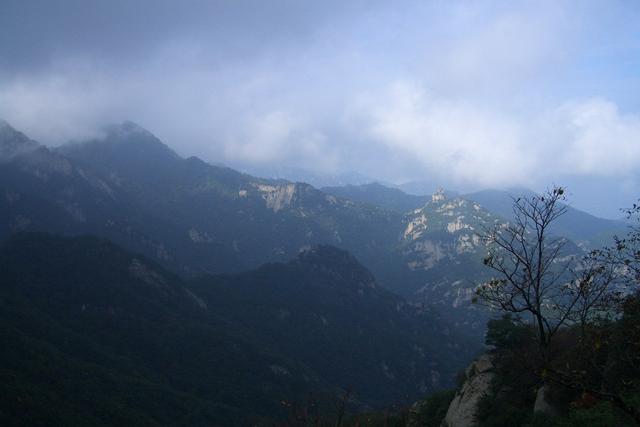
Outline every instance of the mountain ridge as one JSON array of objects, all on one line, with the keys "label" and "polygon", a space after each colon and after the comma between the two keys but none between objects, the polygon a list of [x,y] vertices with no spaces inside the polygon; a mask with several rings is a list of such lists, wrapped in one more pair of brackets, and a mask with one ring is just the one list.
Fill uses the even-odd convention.
[{"label": "mountain ridge", "polygon": [[5,162],[10,160],[17,156],[30,152],[38,148],[39,144],[26,136],[26,135],[12,127],[9,123],[1,119],[0,120],[0,162]]},{"label": "mountain ridge", "polygon": [[[106,238],[127,249],[144,255],[185,278],[203,275],[233,274],[255,269],[266,263],[285,262],[295,257],[302,248],[319,245],[332,245],[348,251],[371,272],[379,285],[431,311],[434,317],[448,322],[448,327],[467,347],[479,346],[488,313],[471,303],[474,284],[486,278],[487,273],[481,262],[484,252],[474,233],[497,219],[477,203],[461,198],[450,198],[443,192],[430,196],[424,205],[406,212],[391,209],[326,193],[308,184],[259,179],[224,167],[210,165],[196,157],[182,158],[149,133],[124,125],[123,131],[113,131],[104,138],[51,150],[43,147],[0,166],[0,239],[19,231],[48,231],[67,235],[94,234]],[[383,191],[379,199],[384,200],[387,190],[378,184],[366,188]],[[579,256],[583,249],[573,247]],[[393,190],[393,195],[405,196]]]},{"label": "mountain ridge", "polygon": [[[459,348],[454,359],[442,357],[455,338],[446,334],[436,319],[372,283],[373,276],[348,252],[327,246],[313,246],[286,263],[271,263],[237,275],[211,276],[185,281],[144,257],[123,250],[107,240],[90,236],[69,238],[40,233],[25,233],[14,236],[0,247],[0,271],[5,279],[0,286],[0,331],[18,342],[0,356],[3,394],[18,399],[0,402],[0,412],[34,421],[40,416],[73,424],[103,421],[160,425],[173,418],[187,424],[225,421],[223,425],[243,425],[248,418],[284,416],[281,400],[304,399],[312,391],[324,406],[350,386],[355,387],[353,404],[360,408],[381,407],[407,395],[416,398],[428,391],[447,385],[458,366],[472,356]],[[27,398],[29,394],[50,397],[56,402],[56,412],[41,398]],[[85,392],[98,398],[99,402],[85,399]],[[126,399],[137,402],[132,408],[125,405]],[[162,409],[154,400],[168,405]],[[90,372],[88,378],[78,372]]]}]

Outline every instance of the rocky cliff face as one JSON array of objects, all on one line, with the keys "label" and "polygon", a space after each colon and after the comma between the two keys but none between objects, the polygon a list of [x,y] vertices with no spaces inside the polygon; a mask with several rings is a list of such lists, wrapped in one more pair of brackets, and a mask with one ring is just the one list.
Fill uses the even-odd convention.
[{"label": "rocky cliff face", "polygon": [[485,354],[471,364],[465,372],[465,381],[462,387],[456,394],[450,405],[445,418],[441,427],[471,427],[477,425],[475,417],[479,401],[488,391],[494,376],[494,366],[490,355]]},{"label": "rocky cliff face", "polygon": [[476,203],[457,198],[449,200],[441,193],[435,193],[432,201],[421,208],[412,211],[405,216],[405,227],[402,238],[403,254],[411,260],[406,264],[413,270],[429,270],[444,260],[451,260],[462,254],[480,252],[484,251],[484,245],[478,234],[485,227],[505,222],[500,218],[491,214]]}]

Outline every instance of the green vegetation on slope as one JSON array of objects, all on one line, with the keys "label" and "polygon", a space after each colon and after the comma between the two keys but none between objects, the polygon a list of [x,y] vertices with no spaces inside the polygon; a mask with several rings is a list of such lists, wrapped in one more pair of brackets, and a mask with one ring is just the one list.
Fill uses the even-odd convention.
[{"label": "green vegetation on slope", "polygon": [[[91,237],[64,238],[41,234],[16,235],[0,249],[0,339],[5,350],[0,353],[1,386],[0,415],[6,425],[18,425],[25,419],[32,425],[111,425],[117,423],[143,425],[241,425],[251,419],[257,423],[264,417],[283,419],[288,412],[282,402],[304,400],[312,392],[324,409],[349,386],[354,390],[348,411],[385,406],[403,399],[411,400],[443,384],[455,367],[465,363],[467,355],[460,350],[456,359],[442,356],[449,338],[432,318],[377,285],[372,275],[349,254],[332,247],[315,247],[286,264],[270,264],[252,272],[229,276],[214,276],[186,282],[143,257],[133,255],[106,241]],[[442,383],[432,382],[440,376]]]}]

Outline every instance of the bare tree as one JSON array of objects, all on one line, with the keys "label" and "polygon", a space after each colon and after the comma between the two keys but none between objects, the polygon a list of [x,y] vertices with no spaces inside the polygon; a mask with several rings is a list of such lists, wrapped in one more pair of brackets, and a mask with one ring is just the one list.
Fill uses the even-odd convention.
[{"label": "bare tree", "polygon": [[[566,250],[567,240],[550,233],[554,222],[566,212],[564,188],[555,187],[540,195],[513,199],[515,221],[485,229],[482,235],[489,251],[483,263],[496,272],[497,277],[477,286],[476,293],[485,304],[509,313],[531,316],[535,325],[542,364],[540,372],[543,389],[549,382],[611,402],[640,423],[640,410],[625,397],[626,391],[635,387],[627,375],[637,378],[640,345],[637,322],[640,317],[640,298],[638,294],[640,279],[640,227],[636,226],[623,238],[615,238],[613,246],[595,250],[584,257],[570,256]],[[551,360],[548,348],[554,336],[564,326],[580,327],[576,351],[567,352],[558,360]],[[630,217],[640,215],[640,204],[627,211]]]},{"label": "bare tree", "polygon": [[576,264],[576,259],[563,253],[568,240],[551,234],[551,227],[557,219],[566,213],[565,190],[561,187],[554,187],[541,195],[513,198],[514,221],[507,224],[499,224],[484,230],[481,236],[488,248],[488,254],[484,259],[484,264],[496,272],[497,277],[477,286],[476,293],[485,304],[503,311],[532,317],[537,331],[538,344],[543,358],[553,337],[561,327],[575,315],[575,310],[580,306],[579,302],[585,295],[575,291],[571,285],[571,267]]},{"label": "bare tree", "polygon": [[568,296],[570,300],[575,300],[575,304],[568,314],[568,320],[580,326],[580,334],[583,342],[586,338],[586,326],[610,320],[610,316],[615,316],[616,312],[610,310],[617,302],[616,296],[612,291],[613,285],[619,277],[618,269],[616,263],[605,257],[598,256],[598,251],[593,251],[583,258],[573,273],[574,280],[567,284]]},{"label": "bare tree", "polygon": [[614,245],[595,250],[591,253],[591,257],[603,265],[611,265],[615,266],[617,275],[622,286],[621,289],[624,294],[632,294],[640,290],[640,203],[634,203],[632,208],[622,210],[626,213],[628,219],[634,219],[636,224],[630,226],[627,234],[622,237],[618,236],[614,236]]}]

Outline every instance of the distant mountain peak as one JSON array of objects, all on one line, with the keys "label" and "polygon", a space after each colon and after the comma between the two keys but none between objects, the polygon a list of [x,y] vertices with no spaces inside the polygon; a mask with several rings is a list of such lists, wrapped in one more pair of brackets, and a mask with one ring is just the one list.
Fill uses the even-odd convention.
[{"label": "distant mountain peak", "polygon": [[149,131],[143,127],[134,122],[130,121],[124,121],[120,123],[108,125],[104,128],[109,139],[128,139],[132,137],[141,137],[152,138],[157,140],[158,138]]},{"label": "distant mountain peak", "polygon": [[442,187],[438,187],[431,197],[432,197],[432,201],[435,202],[444,201],[447,197],[445,193],[445,191]]},{"label": "distant mountain peak", "polygon": [[0,138],[4,139],[5,138],[9,136],[19,136],[25,139],[28,139],[24,134],[18,131],[13,127],[6,121],[5,120],[0,118]]},{"label": "distant mountain peak", "polygon": [[[441,192],[437,192],[424,206],[409,213],[405,216],[406,226],[403,235],[404,242],[413,242],[425,238],[430,232],[445,232],[451,235],[467,234],[462,240],[468,240],[469,236],[473,237],[473,246],[477,245],[476,231],[485,225],[494,223],[502,219],[492,214],[477,203],[460,197],[448,198]],[[463,246],[459,248],[459,253],[463,253],[468,242],[462,242]]]},{"label": "distant mountain peak", "polygon": [[0,120],[0,161],[5,160],[9,160],[19,155],[35,150],[39,145],[38,143],[28,138],[26,135],[12,127],[9,123],[1,119]]},{"label": "distant mountain peak", "polygon": [[292,262],[305,265],[325,272],[329,272],[332,277],[338,278],[340,277],[359,288],[364,287],[373,289],[377,287],[374,276],[348,251],[329,245],[316,245],[304,247]]},{"label": "distant mountain peak", "polygon": [[153,134],[134,122],[126,121],[121,123],[108,125],[103,127],[104,135],[97,138],[61,146],[57,151],[72,159],[97,168],[101,170],[109,169],[109,172],[122,173],[126,170],[140,176],[140,170],[154,166],[161,173],[166,173],[166,169],[171,167],[181,160],[180,156]]}]

